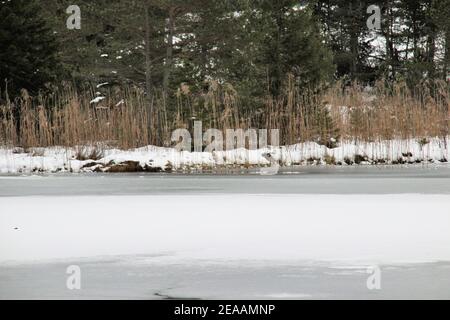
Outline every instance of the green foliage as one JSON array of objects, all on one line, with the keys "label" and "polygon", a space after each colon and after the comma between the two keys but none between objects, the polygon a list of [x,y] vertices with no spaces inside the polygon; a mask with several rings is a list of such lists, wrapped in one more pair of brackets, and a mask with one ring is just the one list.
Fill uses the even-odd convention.
[{"label": "green foliage", "polygon": [[[72,76],[67,78],[81,84],[92,82],[129,83],[145,88],[150,96],[162,90],[165,99],[173,106],[178,88],[184,83],[198,91],[208,91],[208,83],[212,78],[222,84],[229,83],[236,89],[249,107],[258,105],[257,100],[268,94],[278,96],[288,75],[293,75],[297,88],[313,88],[329,81],[334,77],[373,83],[378,79],[396,80],[403,79],[412,85],[428,78],[445,78],[449,69],[450,57],[450,29],[449,16],[450,0],[393,1],[389,0],[311,0],[307,1],[289,0],[272,1],[268,0],[119,0],[77,1],[82,13],[82,30],[67,30],[66,25],[66,8],[73,3],[69,0],[51,0],[31,1],[4,1],[0,6],[2,13],[0,36],[4,50],[0,53],[2,79],[9,78],[15,88],[25,87],[34,90],[42,88],[46,82],[55,80],[58,57]],[[380,6],[382,15],[382,30],[372,31],[367,28],[367,7],[373,4]],[[56,51],[55,37],[60,45]],[[379,47],[373,46],[376,39]]]},{"label": "green foliage", "polygon": [[[373,1],[359,0],[315,0],[309,2],[313,5],[315,14],[321,21],[322,29],[333,51],[334,61],[337,66],[337,78],[346,77],[366,83],[381,79],[386,79],[392,82],[398,80],[405,80],[412,86],[425,79],[445,78],[449,67],[450,24],[448,19],[450,7],[450,0],[377,0]],[[369,15],[365,10],[371,5],[377,5],[381,10],[381,30],[371,30],[365,25]]]},{"label": "green foliage", "polygon": [[274,2],[265,0],[256,2],[258,11],[251,24],[259,31],[255,63],[269,80],[270,93],[275,96],[279,94],[284,80],[287,74],[292,74],[296,80],[296,84],[300,87],[314,87],[325,81],[329,81],[334,71],[331,52],[324,44],[317,25],[309,8],[299,5],[297,1],[287,0]]},{"label": "green foliage", "polygon": [[352,80],[370,81],[374,79],[376,68],[370,63],[369,58],[374,52],[374,48],[370,44],[368,40],[373,38],[365,23],[368,17],[366,10],[375,1],[359,0],[316,0],[310,2],[315,14],[321,22],[322,30],[333,53],[334,62],[337,68],[337,78],[348,76]]},{"label": "green foliage", "polygon": [[50,82],[54,82],[61,71],[58,64],[57,51],[57,44],[53,32],[47,25],[41,14],[40,6],[40,1],[22,0],[15,0],[13,1],[2,1],[0,4],[0,75],[0,88],[7,89],[11,96],[15,95],[23,88],[33,92],[37,92]]},{"label": "green foliage", "polygon": [[[47,13],[58,33],[60,41],[65,44],[62,51],[63,60],[76,78],[100,82],[129,82],[141,85],[146,84],[154,90],[168,91],[170,100],[183,82],[198,89],[207,88],[207,81],[214,79],[222,83],[230,83],[245,97],[266,95],[269,84],[273,94],[278,94],[282,82],[289,72],[297,77],[299,86],[314,86],[325,80],[330,80],[333,70],[331,52],[324,46],[316,21],[308,9],[299,7],[297,2],[291,0],[278,3],[272,1],[170,0],[143,0],[125,1],[117,0],[105,2],[79,1],[82,14],[82,30],[72,31],[64,29],[65,7],[71,3],[65,0],[43,0],[49,3]],[[149,23],[147,23],[145,13],[148,7]]]}]

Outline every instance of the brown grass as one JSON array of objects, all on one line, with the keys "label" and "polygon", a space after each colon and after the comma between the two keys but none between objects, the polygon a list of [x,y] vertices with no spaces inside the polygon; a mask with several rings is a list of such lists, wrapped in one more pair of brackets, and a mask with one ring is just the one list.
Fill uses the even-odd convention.
[{"label": "brown grass", "polygon": [[77,146],[76,149],[75,156],[76,160],[84,161],[89,160],[99,160],[103,158],[104,154],[103,150],[100,147],[96,146]]},{"label": "brown grass", "polygon": [[[449,86],[446,82],[425,83],[413,90],[408,89],[402,82],[389,88],[379,82],[370,93],[357,84],[345,88],[340,82],[320,94],[307,90],[296,89],[293,79],[289,77],[283,94],[277,99],[269,97],[260,101],[255,99],[256,106],[249,108],[243,103],[235,89],[230,84],[220,85],[216,82],[211,82],[208,92],[193,93],[187,85],[182,85],[174,97],[168,103],[156,94],[150,103],[142,90],[133,86],[109,88],[105,93],[106,99],[96,104],[89,103],[95,96],[95,88],[79,92],[68,86],[49,96],[30,97],[24,90],[22,96],[14,101],[7,101],[0,106],[0,146],[31,148],[35,147],[64,146],[70,147],[102,144],[111,147],[127,149],[151,144],[169,146],[171,133],[175,128],[185,128],[192,130],[193,120],[203,120],[203,128],[216,128],[221,130],[257,128],[280,129],[281,144],[291,144],[303,141],[315,141],[332,147],[337,140],[375,141],[379,139],[445,137],[449,134]],[[98,156],[79,153],[81,157]],[[20,119],[14,116],[20,109]]]}]

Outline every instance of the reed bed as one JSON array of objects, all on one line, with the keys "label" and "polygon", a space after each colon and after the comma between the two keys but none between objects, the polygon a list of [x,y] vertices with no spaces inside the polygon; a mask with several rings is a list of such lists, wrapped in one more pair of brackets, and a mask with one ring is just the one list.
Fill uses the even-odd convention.
[{"label": "reed bed", "polygon": [[174,129],[184,128],[191,130],[195,120],[203,120],[203,128],[230,129],[247,128],[280,129],[281,144],[293,144],[306,141],[313,141],[332,147],[340,141],[352,141],[369,142],[393,139],[426,139],[430,137],[447,137],[449,133],[450,114],[449,109],[449,84],[444,82],[424,83],[410,90],[403,82],[388,86],[381,82],[369,89],[355,83],[349,86],[338,82],[330,88],[320,91],[296,88],[294,78],[288,78],[283,94],[276,98],[253,99],[250,104],[230,85],[211,81],[207,89],[197,93],[183,83],[173,96],[167,98],[155,92],[150,98],[140,88],[132,86],[117,86],[101,89],[104,99],[91,102],[97,96],[95,87],[79,90],[67,85],[51,94],[32,97],[25,91],[16,100],[5,99],[0,105],[0,146],[5,147],[21,147],[26,148],[59,146],[70,147],[99,144],[122,149],[127,149],[149,145],[171,146],[170,136]]}]

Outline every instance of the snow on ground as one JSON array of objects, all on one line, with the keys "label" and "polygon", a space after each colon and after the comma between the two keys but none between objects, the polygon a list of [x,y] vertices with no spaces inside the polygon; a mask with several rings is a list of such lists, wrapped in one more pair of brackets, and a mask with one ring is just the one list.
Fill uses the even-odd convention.
[{"label": "snow on ground", "polygon": [[448,210],[450,206],[450,197],[445,195],[255,195],[159,196],[86,197],[0,197],[0,262],[24,262],[120,255],[174,255],[177,261],[201,259],[222,261],[237,260],[288,261],[310,260],[317,261],[343,261],[347,263],[394,263],[440,261],[450,261],[450,216]]},{"label": "snow on ground", "polygon": [[102,156],[100,160],[89,160],[81,161],[76,159],[80,148],[84,149],[84,153],[89,156],[89,147],[66,148],[56,147],[30,149],[26,154],[23,150],[13,149],[0,149],[0,173],[58,172],[77,172],[104,171],[113,164],[118,164],[128,161],[134,161],[139,163],[141,167],[168,169],[212,168],[220,166],[241,166],[245,165],[264,166],[270,164],[262,155],[267,152],[271,152],[274,159],[284,166],[310,164],[335,164],[344,165],[356,163],[368,164],[375,163],[405,163],[432,162],[436,163],[447,162],[450,158],[448,139],[434,138],[426,140],[411,139],[373,142],[369,143],[355,142],[342,143],[336,148],[331,149],[313,142],[301,143],[295,145],[252,150],[241,149],[217,152],[204,152],[200,153],[184,151],[180,152],[174,149],[151,146],[130,150],[107,149],[101,150]]}]

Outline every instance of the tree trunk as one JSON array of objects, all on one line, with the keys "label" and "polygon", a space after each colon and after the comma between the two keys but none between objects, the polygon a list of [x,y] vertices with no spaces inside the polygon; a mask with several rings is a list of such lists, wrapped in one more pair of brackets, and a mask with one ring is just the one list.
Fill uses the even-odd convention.
[{"label": "tree trunk", "polygon": [[450,75],[450,34],[450,30],[446,30],[445,37],[445,49],[444,64],[443,68],[444,78],[447,80]]},{"label": "tree trunk", "polygon": [[152,117],[153,113],[152,102],[151,66],[151,55],[150,44],[151,32],[149,6],[147,1],[145,4],[145,70],[146,92],[146,96],[148,108],[148,113],[147,117],[148,119],[149,141],[151,144],[152,138]]},{"label": "tree trunk", "polygon": [[387,63],[387,65],[390,69],[391,74],[390,75],[393,81],[396,77],[397,67],[398,65],[397,56],[395,53],[395,49],[393,37],[393,18],[394,20],[392,8],[388,0],[386,3],[387,23],[384,29],[383,35],[385,38],[385,44],[386,56],[385,60]]},{"label": "tree trunk", "polygon": [[166,61],[165,65],[163,83],[163,87],[165,99],[168,97],[168,93],[171,73],[173,61],[173,45],[175,21],[174,22],[175,16],[175,7],[170,7],[168,11],[167,29],[168,29],[167,41],[166,54]]},{"label": "tree trunk", "polygon": [[358,20],[356,17],[358,13],[358,9],[357,5],[353,5],[350,1],[348,11],[351,16],[350,21],[350,51],[351,55],[350,68],[350,75],[352,81],[357,80],[359,71],[358,69],[359,61],[359,29]]}]

